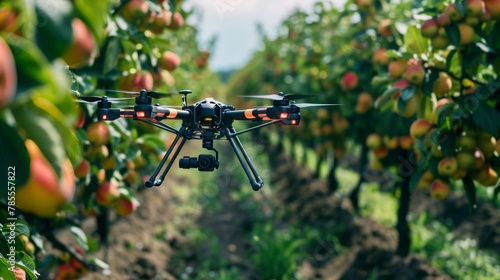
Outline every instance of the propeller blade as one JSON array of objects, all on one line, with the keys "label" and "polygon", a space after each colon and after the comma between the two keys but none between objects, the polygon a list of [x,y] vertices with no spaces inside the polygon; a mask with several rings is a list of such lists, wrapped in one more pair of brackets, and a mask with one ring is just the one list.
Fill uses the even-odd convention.
[{"label": "propeller blade", "polygon": [[340,106],[344,104],[324,104],[308,103],[298,103],[293,105],[301,108],[312,107],[319,107],[336,106]]},{"label": "propeller blade", "polygon": [[241,97],[253,98],[257,98],[273,100],[278,100],[289,99],[287,100],[295,99],[299,99],[315,97],[318,95],[302,94],[271,94],[269,95],[244,95]]},{"label": "propeller blade", "polygon": [[[76,100],[74,101],[79,102],[83,102],[92,103],[96,102],[101,101],[105,98],[102,97],[92,96],[81,96]],[[116,102],[120,103],[120,102],[124,103],[126,101],[132,101],[135,99],[133,98],[112,98],[106,97],[107,100],[111,102]]]},{"label": "propeller blade", "polygon": [[[164,93],[153,91],[147,91],[147,96],[157,99],[171,96],[178,95],[175,93]],[[105,90],[108,92],[114,92],[127,94],[134,95],[140,95],[140,92],[134,91],[116,90]]]},{"label": "propeller blade", "polygon": [[172,96],[177,95],[179,94],[173,93],[164,93],[153,91],[148,91],[147,94],[149,96],[156,99],[161,98],[169,97]]}]

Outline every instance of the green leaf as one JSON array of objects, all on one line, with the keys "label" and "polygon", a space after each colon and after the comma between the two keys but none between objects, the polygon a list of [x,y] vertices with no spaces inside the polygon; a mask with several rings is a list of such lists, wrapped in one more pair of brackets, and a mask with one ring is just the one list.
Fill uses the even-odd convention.
[{"label": "green leaf", "polygon": [[472,178],[469,174],[462,180],[464,187],[465,192],[468,202],[469,206],[469,210],[472,215],[477,208],[477,199],[475,186]]},{"label": "green leaf", "polygon": [[400,99],[403,99],[404,101],[408,101],[409,99],[415,95],[416,90],[416,86],[412,85],[412,86],[405,87],[401,92]]},{"label": "green leaf", "polygon": [[434,84],[439,77],[439,71],[435,69],[431,68],[430,68],[428,69],[427,69],[425,77],[423,83],[422,88],[423,92],[426,96],[430,96],[433,91],[434,85]]},{"label": "green leaf", "polygon": [[7,280],[16,280],[16,278],[13,272],[8,268],[12,267],[8,264],[6,259],[2,257],[0,257],[0,279]]},{"label": "green leaf", "polygon": [[390,87],[381,94],[376,100],[374,106],[378,109],[382,108],[385,104],[392,100],[392,96],[395,95],[393,94],[400,90],[399,88]]},{"label": "green leaf", "polygon": [[459,46],[461,38],[459,29],[457,24],[456,23],[452,23],[444,27],[447,36],[450,40],[453,45],[455,46]]},{"label": "green leaf", "polygon": [[89,247],[87,241],[87,237],[85,233],[81,228],[75,226],[71,226],[73,227],[70,227],[70,231],[72,232],[76,239],[79,245],[86,251],[88,251]]},{"label": "green leaf", "polygon": [[51,69],[49,64],[44,56],[36,46],[30,41],[21,37],[15,36],[6,37],[6,39],[11,49],[16,63],[17,79],[16,98],[22,94],[31,91],[34,87],[44,86],[49,87],[52,91],[56,91],[56,82],[53,77]]},{"label": "green leaf", "polygon": [[22,105],[12,108],[12,112],[20,129],[26,136],[34,141],[40,149],[44,156],[53,167],[59,178],[61,178],[63,163],[66,157],[65,148],[65,144],[62,137],[54,124],[47,115],[34,105],[33,102],[27,102]]},{"label": "green leaf", "polygon": [[496,186],[494,190],[493,197],[494,200],[498,199],[500,192],[500,185],[498,186]]},{"label": "green leaf", "polygon": [[116,68],[116,64],[120,53],[121,47],[120,41],[118,37],[111,37],[108,42],[107,44],[105,53],[106,53],[104,61],[103,70],[103,74],[105,75]]},{"label": "green leaf", "polygon": [[406,49],[407,52],[410,52],[416,54],[421,54],[426,52],[428,48],[429,41],[421,35],[420,30],[415,26],[408,26],[407,32],[404,36],[404,45]]},{"label": "green leaf", "polygon": [[35,106],[43,113],[44,113],[56,129],[61,137],[64,143],[64,149],[68,158],[73,162],[79,162],[81,153],[80,147],[80,143],[78,138],[72,127],[65,123],[64,122],[65,117],[59,109],[53,104],[47,100],[43,98],[39,97],[35,97],[33,100]]},{"label": "green leaf", "polygon": [[463,59],[464,70],[473,77],[478,71],[480,66],[486,63],[485,58],[485,54],[477,45],[473,44],[471,44],[466,50]]},{"label": "green leaf", "polygon": [[36,270],[36,268],[34,260],[28,255],[24,252],[20,252],[16,254],[16,265],[24,270],[29,278],[33,280],[37,279],[39,274]]},{"label": "green leaf", "polygon": [[72,31],[73,10],[70,1],[47,0],[45,1],[35,1],[38,24],[36,26],[36,43],[49,60],[50,61],[64,54],[64,53],[72,41],[73,32]]},{"label": "green leaf", "polygon": [[166,150],[164,142],[162,141],[158,135],[154,134],[147,134],[142,136],[136,140],[137,142],[141,147],[143,149],[157,152],[158,153],[164,152]]},{"label": "green leaf", "polygon": [[[30,176],[30,158],[27,150],[24,144],[24,140],[20,136],[16,130],[10,126],[2,119],[0,119],[0,142],[0,171],[0,179],[2,183],[0,187],[3,194],[6,194],[8,189],[8,175],[15,175],[15,180],[13,183],[18,187],[23,186],[28,180]],[[9,167],[13,167],[16,174],[9,174]]]},{"label": "green leaf", "polygon": [[413,174],[412,173],[410,178],[409,187],[410,191],[412,191],[417,188],[418,184],[423,176],[427,169],[425,168],[417,168],[417,169]]},{"label": "green leaf", "polygon": [[500,113],[496,110],[488,105],[484,101],[480,101],[477,106],[472,112],[472,120],[476,125],[489,133],[493,135],[500,135]]},{"label": "green leaf", "polygon": [[405,112],[406,108],[406,104],[410,98],[411,98],[415,95],[416,87],[414,86],[409,86],[403,89],[402,89],[400,97],[397,100],[397,105],[398,111],[403,112]]},{"label": "green leaf", "polygon": [[29,227],[24,224],[20,223],[16,223],[16,230],[19,234],[23,234],[29,237],[30,236],[30,232]]}]

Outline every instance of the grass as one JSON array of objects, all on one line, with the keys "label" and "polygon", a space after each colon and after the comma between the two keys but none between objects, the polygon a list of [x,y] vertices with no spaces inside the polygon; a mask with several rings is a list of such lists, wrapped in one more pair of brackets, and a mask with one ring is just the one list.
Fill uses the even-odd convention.
[{"label": "grass", "polygon": [[386,192],[380,192],[379,187],[377,183],[365,183],[359,197],[360,203],[360,212],[362,216],[369,216],[377,220],[387,227],[391,227],[395,225],[397,221],[397,214],[398,202],[396,198],[391,194]]},{"label": "grass", "polygon": [[479,249],[476,241],[470,238],[457,239],[450,233],[450,229],[441,223],[432,219],[423,212],[412,224],[412,246],[411,251],[414,253],[419,253],[423,255],[428,259],[438,268],[455,279],[473,280],[480,279],[500,279],[500,253]]}]

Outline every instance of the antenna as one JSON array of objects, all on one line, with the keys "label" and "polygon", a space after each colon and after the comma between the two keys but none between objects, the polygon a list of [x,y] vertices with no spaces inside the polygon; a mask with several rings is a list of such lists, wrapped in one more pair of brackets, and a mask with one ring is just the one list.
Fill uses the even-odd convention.
[{"label": "antenna", "polygon": [[193,92],[191,91],[193,90],[183,90],[179,91],[180,92],[178,93],[183,95],[182,100],[182,104],[183,108],[186,108],[187,106],[187,95]]}]

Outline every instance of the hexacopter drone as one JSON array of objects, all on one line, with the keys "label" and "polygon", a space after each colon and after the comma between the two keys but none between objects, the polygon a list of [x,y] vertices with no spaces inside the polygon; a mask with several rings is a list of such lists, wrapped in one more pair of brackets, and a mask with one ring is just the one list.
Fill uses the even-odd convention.
[{"label": "hexacopter drone", "polygon": [[[111,108],[112,101],[130,98],[115,98],[87,96],[80,96],[78,99],[89,102],[97,102],[97,108],[96,112],[98,120],[111,121],[121,118],[132,118],[149,124],[177,135],[171,145],[150,178],[144,185],[148,188],[161,185],[164,179],[183,146],[187,140],[196,139],[202,140],[202,147],[208,150],[214,151],[215,155],[209,154],[202,154],[197,157],[185,156],[179,160],[179,167],[185,169],[196,168],[200,171],[213,171],[219,167],[218,151],[213,147],[214,140],[227,139],[231,145],[250,182],[252,189],[256,191],[263,187],[263,183],[238,137],[238,135],[273,124],[280,123],[287,125],[298,125],[300,121],[300,108],[307,107],[340,105],[334,104],[296,103],[290,100],[309,97],[313,95],[295,94],[289,94],[253,95],[247,97],[269,99],[273,101],[272,106],[240,110],[236,110],[233,106],[224,104],[212,98],[206,98],[192,105],[188,105],[187,96],[192,90],[182,90],[178,93],[182,95],[182,109],[176,109],[171,106],[152,105],[152,98],[159,98],[173,95],[152,91],[142,90],[138,92],[117,91],[128,94],[136,94],[134,108]],[[265,121],[264,123],[237,132],[233,126],[234,120]],[[169,119],[182,119],[182,125],[179,130],[161,121]],[[168,163],[159,177],[158,177],[165,163]],[[173,152],[173,157],[167,162]]]}]

